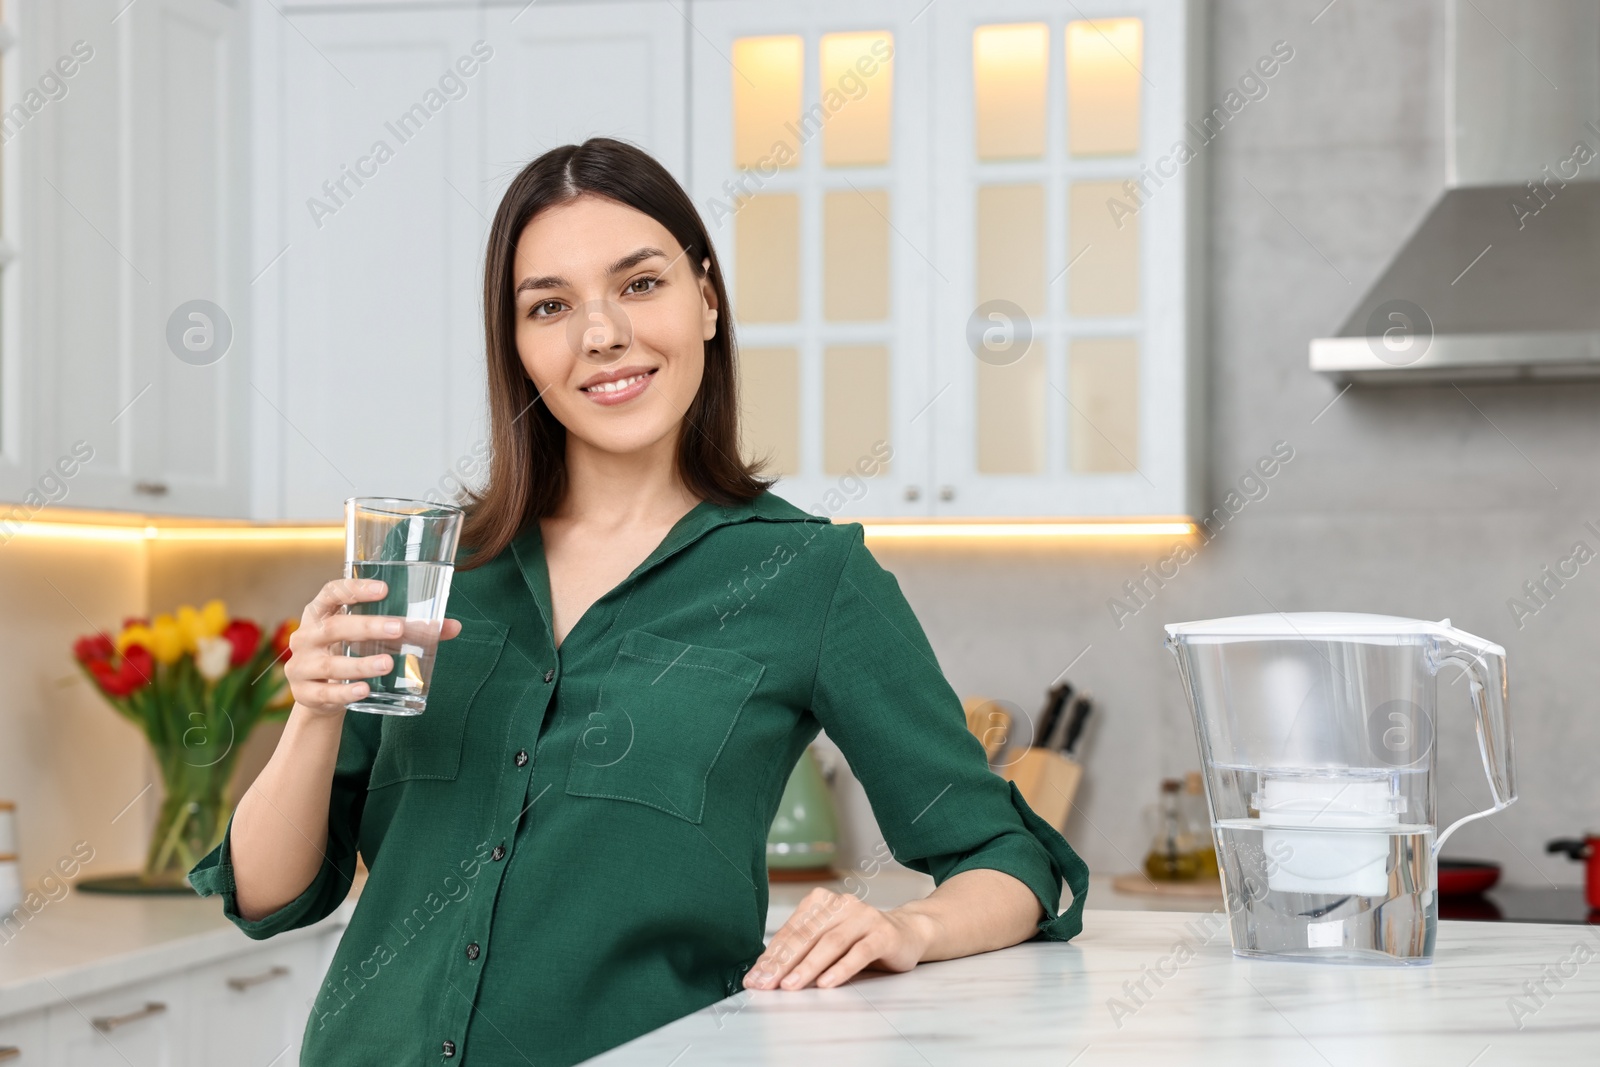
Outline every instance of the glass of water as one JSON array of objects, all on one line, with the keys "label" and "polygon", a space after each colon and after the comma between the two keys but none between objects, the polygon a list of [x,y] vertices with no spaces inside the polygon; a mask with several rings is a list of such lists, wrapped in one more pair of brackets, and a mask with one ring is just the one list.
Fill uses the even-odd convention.
[{"label": "glass of water", "polygon": [[364,698],[346,706],[351,710],[406,716],[422,714],[444,618],[463,512],[459,507],[416,500],[359,496],[346,501],[346,549],[345,578],[379,579],[388,584],[385,597],[344,606],[345,613],[400,617],[405,629],[399,637],[345,642],[345,654],[356,658],[388,653],[392,659],[392,669],[382,677],[366,678],[370,693]]}]

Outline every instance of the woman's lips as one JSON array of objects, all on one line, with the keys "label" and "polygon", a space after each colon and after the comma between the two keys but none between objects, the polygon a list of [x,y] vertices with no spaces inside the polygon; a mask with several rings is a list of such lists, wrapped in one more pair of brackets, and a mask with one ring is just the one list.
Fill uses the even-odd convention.
[{"label": "woman's lips", "polygon": [[650,379],[657,371],[653,369],[645,374],[634,377],[628,384],[610,391],[600,391],[595,388],[583,390],[588,398],[599,404],[610,406],[624,403],[640,395],[649,387]]}]

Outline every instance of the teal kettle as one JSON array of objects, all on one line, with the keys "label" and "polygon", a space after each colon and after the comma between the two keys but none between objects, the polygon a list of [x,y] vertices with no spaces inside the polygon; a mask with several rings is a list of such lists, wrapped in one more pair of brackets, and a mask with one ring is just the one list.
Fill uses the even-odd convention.
[{"label": "teal kettle", "polygon": [[836,876],[832,865],[838,848],[837,818],[827,780],[813,748],[808,746],[797,763],[787,783],[767,838],[767,866],[770,881],[803,881],[826,880]]}]

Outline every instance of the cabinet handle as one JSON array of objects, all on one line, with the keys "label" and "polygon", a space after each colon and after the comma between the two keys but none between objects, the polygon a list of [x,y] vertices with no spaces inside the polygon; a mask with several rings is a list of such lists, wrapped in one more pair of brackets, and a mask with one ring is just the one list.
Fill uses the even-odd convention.
[{"label": "cabinet handle", "polygon": [[141,1009],[119,1016],[103,1016],[92,1019],[91,1024],[95,1029],[103,1033],[108,1033],[112,1030],[129,1023],[148,1017],[166,1012],[168,1008],[166,1004],[161,1002],[147,1002]]},{"label": "cabinet handle", "polygon": [[918,486],[912,485],[905,488],[904,494],[906,501],[917,501],[920,497],[920,490]]},{"label": "cabinet handle", "polygon": [[164,496],[170,489],[165,482],[140,481],[134,484],[134,492],[154,496]]},{"label": "cabinet handle", "polygon": [[940,499],[944,501],[949,501],[954,499],[955,495],[955,488],[947,485],[940,488]]},{"label": "cabinet handle", "polygon": [[16,1046],[4,1046],[0,1048],[0,1061],[7,1061],[16,1059],[21,1056],[21,1049]]},{"label": "cabinet handle", "polygon": [[280,965],[275,965],[268,970],[260,974],[244,977],[231,977],[226,980],[226,984],[232,989],[238,991],[245,991],[254,986],[282,977],[289,975],[290,971],[288,967]]}]

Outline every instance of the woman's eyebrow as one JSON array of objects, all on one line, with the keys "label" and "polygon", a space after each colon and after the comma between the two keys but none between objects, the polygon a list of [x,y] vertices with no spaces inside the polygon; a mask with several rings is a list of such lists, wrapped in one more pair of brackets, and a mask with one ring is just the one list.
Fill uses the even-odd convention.
[{"label": "woman's eyebrow", "polygon": [[[658,257],[666,258],[666,253],[658,248],[646,246],[624,256],[612,264],[607,270],[608,276],[626,271],[651,258]],[[528,277],[518,284],[515,291],[564,288],[570,284],[559,275],[547,275],[538,277]]]},{"label": "woman's eyebrow", "polygon": [[646,260],[657,257],[666,258],[668,254],[658,248],[651,246],[645,246],[619,259],[609,267],[607,272],[608,276],[628,271]]}]

